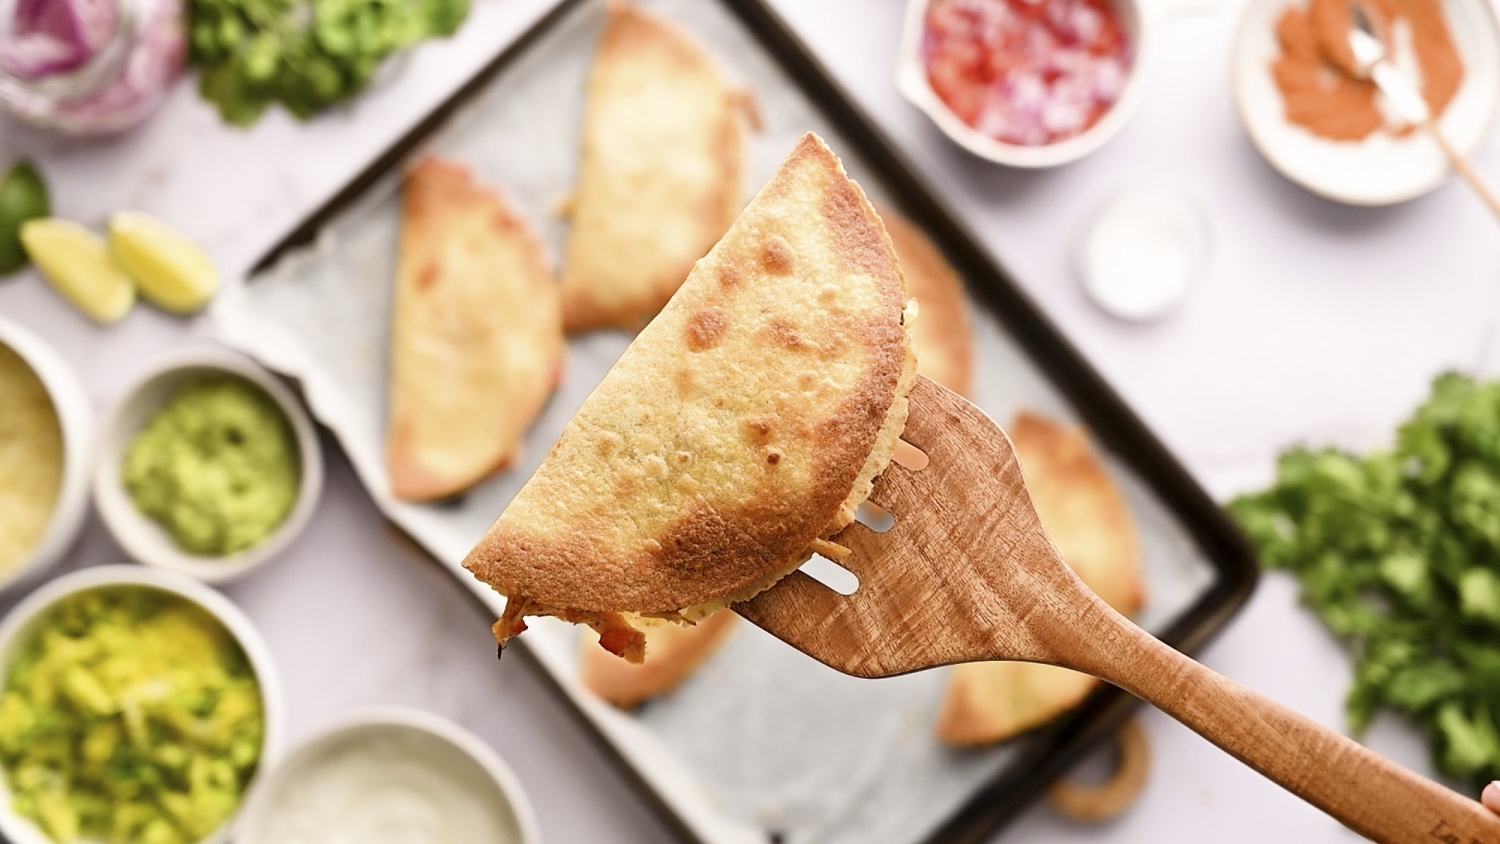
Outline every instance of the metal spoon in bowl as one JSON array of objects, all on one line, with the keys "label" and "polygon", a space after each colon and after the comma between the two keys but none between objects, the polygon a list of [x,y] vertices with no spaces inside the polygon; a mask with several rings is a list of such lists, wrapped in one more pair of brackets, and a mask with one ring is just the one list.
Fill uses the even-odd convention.
[{"label": "metal spoon in bowl", "polygon": [[1475,168],[1469,158],[1455,148],[1443,134],[1426,101],[1414,81],[1388,59],[1386,46],[1376,33],[1372,19],[1363,5],[1357,0],[1350,5],[1353,25],[1346,37],[1359,73],[1373,82],[1402,119],[1424,128],[1436,142],[1452,168],[1474,191],[1496,217],[1500,219],[1500,197]]}]

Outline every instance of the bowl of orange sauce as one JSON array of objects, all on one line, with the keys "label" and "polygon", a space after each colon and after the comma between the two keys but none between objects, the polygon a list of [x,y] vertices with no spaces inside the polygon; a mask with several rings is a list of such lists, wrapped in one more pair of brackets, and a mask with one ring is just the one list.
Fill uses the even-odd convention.
[{"label": "bowl of orange sauce", "polygon": [[[1346,36],[1353,23],[1349,0],[1249,0],[1243,7],[1231,57],[1233,91],[1239,116],[1252,143],[1277,171],[1306,189],[1331,200],[1354,205],[1379,206],[1412,200],[1445,184],[1452,176],[1446,159],[1432,137],[1403,123],[1372,84],[1354,71]],[[1361,0],[1394,65],[1415,79],[1447,141],[1463,154],[1473,154],[1489,135],[1500,110],[1500,27],[1494,6],[1487,0]]]}]

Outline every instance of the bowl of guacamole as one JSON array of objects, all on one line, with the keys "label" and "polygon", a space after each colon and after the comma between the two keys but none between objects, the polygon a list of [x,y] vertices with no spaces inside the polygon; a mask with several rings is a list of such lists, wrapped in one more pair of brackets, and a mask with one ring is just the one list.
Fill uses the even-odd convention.
[{"label": "bowl of guacamole", "polygon": [[88,567],[48,582],[17,605],[0,624],[0,834],[15,844],[215,844],[225,841],[246,794],[273,761],[280,737],[279,689],[266,648],[246,617],[219,593],[184,575],[131,565]]},{"label": "bowl of guacamole", "polygon": [[219,349],[181,351],[149,369],[125,392],[108,417],[94,475],[94,497],[105,522],[130,555],[148,565],[174,569],[212,583],[229,582],[274,557],[301,531],[312,515],[322,484],[321,452],[313,425],[295,396],[272,375],[241,356]]}]

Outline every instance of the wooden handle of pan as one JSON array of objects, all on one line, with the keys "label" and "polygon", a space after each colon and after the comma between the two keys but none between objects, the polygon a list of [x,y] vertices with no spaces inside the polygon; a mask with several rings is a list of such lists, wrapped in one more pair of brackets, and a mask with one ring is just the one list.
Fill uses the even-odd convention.
[{"label": "wooden handle of pan", "polygon": [[1500,818],[1475,801],[1384,758],[1348,738],[1318,724],[1222,676],[1164,644],[1111,611],[1113,625],[1107,633],[1095,626],[1097,644],[1079,668],[1111,682],[1151,703],[1245,763],[1368,838],[1386,844],[1500,844]]}]

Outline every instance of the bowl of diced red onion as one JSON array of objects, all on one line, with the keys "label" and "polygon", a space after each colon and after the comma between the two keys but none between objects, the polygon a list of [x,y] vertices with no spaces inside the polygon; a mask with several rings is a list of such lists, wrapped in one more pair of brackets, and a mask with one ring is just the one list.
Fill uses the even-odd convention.
[{"label": "bowl of diced red onion", "polygon": [[909,0],[896,73],[897,90],[960,146],[989,161],[1021,168],[1044,168],[1073,161],[1098,149],[1120,130],[1137,107],[1144,92],[1147,21],[1137,0]]}]

